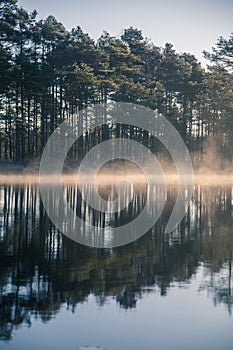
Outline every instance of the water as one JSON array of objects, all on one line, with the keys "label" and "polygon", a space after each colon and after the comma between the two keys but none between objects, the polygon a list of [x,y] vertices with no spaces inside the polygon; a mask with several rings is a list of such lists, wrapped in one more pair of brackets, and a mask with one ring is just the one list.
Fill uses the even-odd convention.
[{"label": "water", "polygon": [[[233,339],[232,325],[233,289],[232,283],[233,221],[233,190],[231,186],[195,186],[189,210],[179,227],[170,235],[163,232],[174,204],[176,188],[169,188],[166,206],[158,222],[148,233],[138,240],[128,245],[112,249],[98,249],[85,247],[73,242],[57,231],[48,218],[41,202],[37,184],[23,185],[0,185],[0,349],[46,349],[50,350],[70,349],[77,350],[83,347],[97,347],[108,350],[129,350],[154,349],[167,350],[180,349],[223,350],[232,349]],[[75,187],[68,184],[65,189],[68,198],[72,198],[72,204],[80,215],[103,227],[109,224],[109,218],[93,212],[86,207]],[[111,218],[118,225],[136,216],[145,204],[145,189],[138,187],[131,205],[119,215]]]}]

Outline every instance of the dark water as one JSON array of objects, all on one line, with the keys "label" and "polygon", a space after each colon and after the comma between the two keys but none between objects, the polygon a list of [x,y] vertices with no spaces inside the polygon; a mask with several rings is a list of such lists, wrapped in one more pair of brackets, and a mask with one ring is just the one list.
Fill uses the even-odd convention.
[{"label": "dark water", "polygon": [[[164,234],[164,229],[174,202],[173,197],[176,191],[170,187],[166,206],[160,219],[150,231],[137,241],[122,247],[111,249],[97,249],[85,247],[73,242],[57,231],[48,218],[41,203],[37,185],[18,186],[0,185],[0,349],[57,349],[70,349],[77,350],[83,346],[98,346],[105,350],[178,349],[225,350],[233,348],[233,323],[232,314],[233,302],[232,269],[233,235],[233,191],[231,187],[195,187],[190,207],[183,221],[172,234]],[[123,223],[132,216],[136,215],[145,202],[143,193],[138,190],[134,198],[133,204],[116,219]],[[106,217],[94,214],[85,207],[85,203],[78,203],[79,207],[86,220],[91,219],[96,224],[104,225]],[[67,193],[75,193],[75,188],[67,188]]]}]

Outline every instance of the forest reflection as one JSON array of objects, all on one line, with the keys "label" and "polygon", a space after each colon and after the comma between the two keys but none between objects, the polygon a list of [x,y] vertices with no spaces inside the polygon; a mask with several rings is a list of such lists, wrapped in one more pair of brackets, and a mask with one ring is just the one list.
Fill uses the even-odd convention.
[{"label": "forest reflection", "polygon": [[[199,285],[199,290],[206,290],[215,304],[223,303],[228,313],[232,313],[233,296],[232,277],[232,255],[233,249],[232,218],[233,190],[230,186],[204,187],[200,185],[195,185],[190,206],[183,221],[172,234],[165,234],[164,230],[175,201],[177,190],[172,184],[168,189],[166,206],[159,220],[149,232],[138,240],[128,245],[112,249],[100,249],[90,248],[75,243],[60,233],[50,221],[43,207],[37,184],[5,185],[1,184],[0,189],[0,340],[11,340],[13,330],[24,324],[30,325],[32,318],[39,318],[43,323],[56,316],[64,302],[73,312],[79,303],[84,302],[90,294],[94,295],[98,305],[103,305],[108,297],[114,298],[119,306],[126,309],[135,308],[138,301],[144,294],[159,290],[161,296],[165,296],[174,283],[178,283],[181,287],[188,284],[201,266],[204,270],[203,278]],[[117,226],[132,220],[146,204],[146,188],[142,186],[137,188],[128,207],[110,218],[105,214],[89,209],[77,186],[65,185],[64,192],[71,205],[76,208],[76,213],[85,220],[91,221],[97,228],[112,224]],[[100,189],[102,197],[116,196],[113,190],[110,186],[107,190]]]}]

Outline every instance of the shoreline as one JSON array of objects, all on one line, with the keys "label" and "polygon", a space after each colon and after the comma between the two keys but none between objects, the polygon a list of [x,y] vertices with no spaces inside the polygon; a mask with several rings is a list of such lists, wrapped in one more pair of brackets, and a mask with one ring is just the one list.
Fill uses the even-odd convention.
[{"label": "shoreline", "polygon": [[[55,185],[61,183],[61,177],[56,174],[40,177],[38,173],[36,174],[29,173],[5,174],[0,173],[0,184],[4,185],[5,184],[39,184],[39,182],[47,184],[53,184]],[[146,185],[147,181],[145,175],[127,174],[123,174],[116,175],[108,173],[109,174],[102,174],[97,176],[96,181],[97,186],[108,186],[115,185],[120,182],[124,181],[138,185]],[[212,186],[218,186],[229,185],[233,186],[233,174],[209,174],[195,173],[192,180],[193,185]],[[81,182],[78,179],[78,172],[67,174],[62,174],[62,184],[77,184]],[[172,185],[178,185],[178,178],[177,174],[168,174],[164,176],[165,184]],[[164,182],[163,178],[156,176],[152,180],[152,184],[161,184]],[[91,184],[93,180],[93,177],[87,174],[84,181],[80,183]],[[184,174],[180,180],[182,184],[182,178],[185,183],[188,178]]]},{"label": "shoreline", "polygon": [[[5,160],[0,160],[0,184],[39,184],[39,180],[44,183],[58,183],[61,181],[59,176],[56,174],[45,176],[43,178],[39,178],[39,161],[20,163],[15,163]],[[107,186],[116,184],[120,181],[125,181],[132,182],[139,185],[146,185],[146,178],[141,172],[134,169],[128,168],[123,169],[117,167],[107,168],[99,173],[97,177],[97,185],[102,186]],[[228,185],[233,185],[233,172],[231,169],[221,170],[211,170],[203,168],[202,169],[194,171],[193,176],[193,185],[213,186]],[[67,184],[78,184],[78,168],[77,163],[71,163],[71,162],[64,165],[64,170],[62,176],[62,183]],[[171,184],[178,185],[178,175],[172,168],[165,171],[164,176],[167,184]],[[156,184],[163,183],[163,178],[149,174],[149,175],[153,177],[152,182]],[[92,180],[91,173],[87,173],[84,183],[91,183]],[[187,177],[183,173],[181,180],[186,181]]]}]

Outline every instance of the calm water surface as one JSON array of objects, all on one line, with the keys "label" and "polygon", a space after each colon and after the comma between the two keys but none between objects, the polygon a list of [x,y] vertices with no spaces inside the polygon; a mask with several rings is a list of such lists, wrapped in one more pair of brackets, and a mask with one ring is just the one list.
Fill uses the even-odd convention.
[{"label": "calm water surface", "polygon": [[[229,350],[233,348],[233,320],[232,316],[233,300],[232,272],[233,242],[233,189],[229,187],[195,187],[189,209],[183,221],[172,234],[165,234],[164,230],[173,206],[176,192],[174,188],[169,188],[167,202],[161,217],[154,227],[140,239],[126,246],[112,249],[97,249],[85,247],[73,242],[64,236],[52,225],[43,208],[37,185],[0,185],[0,349],[40,349],[50,350],[71,349],[76,350],[84,346],[98,346],[102,349],[111,350],[172,349]],[[97,225],[104,226],[119,225],[133,219],[145,205],[145,190],[139,189],[135,192],[132,203],[118,215],[110,218],[87,208],[76,188],[68,185],[65,189],[67,197],[71,199],[71,205],[76,207],[77,214]]]}]

